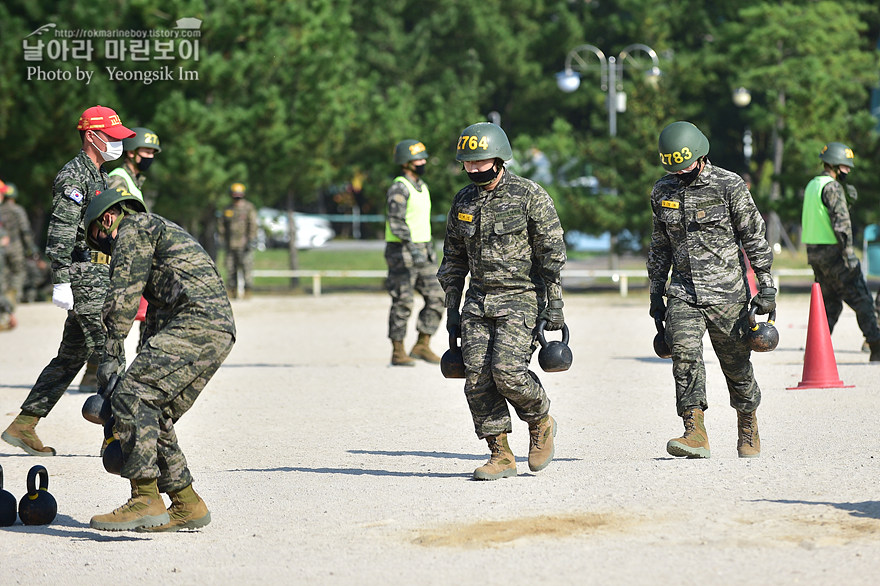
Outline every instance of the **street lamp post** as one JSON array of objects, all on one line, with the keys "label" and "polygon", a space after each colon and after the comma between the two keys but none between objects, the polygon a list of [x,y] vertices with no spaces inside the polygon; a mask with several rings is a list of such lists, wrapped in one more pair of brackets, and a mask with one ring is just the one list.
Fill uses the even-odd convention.
[{"label": "street lamp post", "polygon": [[624,68],[639,65],[633,54],[638,51],[646,54],[652,59],[652,66],[647,73],[650,79],[657,80],[661,74],[658,56],[653,49],[644,44],[636,43],[628,46],[621,51],[617,57],[611,56],[607,57],[599,48],[589,44],[580,45],[572,49],[566,56],[564,71],[557,74],[557,85],[563,92],[570,93],[578,89],[581,78],[580,72],[589,70],[591,68],[587,60],[591,52],[599,61],[601,90],[607,93],[607,103],[610,137],[617,136],[617,112],[626,112],[626,96],[622,86]]}]

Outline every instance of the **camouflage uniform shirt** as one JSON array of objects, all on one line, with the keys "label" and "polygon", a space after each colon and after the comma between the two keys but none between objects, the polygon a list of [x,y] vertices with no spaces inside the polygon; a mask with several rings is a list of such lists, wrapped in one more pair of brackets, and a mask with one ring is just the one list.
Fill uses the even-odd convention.
[{"label": "camouflage uniform shirt", "polygon": [[220,234],[227,250],[241,250],[248,249],[255,241],[257,234],[257,215],[255,205],[246,199],[242,198],[225,207],[220,223]]},{"label": "camouflage uniform shirt", "polygon": [[224,286],[215,266],[199,243],[181,227],[162,217],[151,213],[138,213],[127,216],[120,222],[110,265],[110,289],[104,303],[103,318],[107,331],[106,353],[118,357],[138,310],[141,294],[149,302],[149,311],[155,311],[161,317],[157,327],[161,329],[173,322],[183,321],[190,327],[199,327],[209,330],[226,332],[235,337],[235,328],[232,311]]},{"label": "camouflage uniform shirt", "polygon": [[53,187],[52,212],[47,234],[46,254],[51,261],[54,284],[71,283],[75,300],[79,303],[78,297],[84,293],[90,298],[104,297],[107,278],[107,264],[84,263],[80,270],[71,276],[71,266],[74,252],[85,255],[89,253],[83,225],[83,217],[88,204],[96,192],[106,190],[108,180],[107,173],[97,168],[85,152],[81,150],[78,155],[64,166],[56,177]]},{"label": "camouflage uniform shirt", "polygon": [[765,224],[742,178],[707,161],[703,170],[690,185],[684,186],[675,174],[669,174],[655,183],[651,196],[653,229],[647,264],[651,293],[666,291],[667,276],[672,267],[672,275],[667,294],[697,305],[745,302],[747,297],[740,244],[750,260],[759,288],[774,286],[771,274],[772,252],[765,238]]},{"label": "camouflage uniform shirt", "polygon": [[0,206],[0,220],[10,236],[10,241],[8,247],[8,253],[19,256],[24,255],[31,256],[36,253],[36,248],[33,241],[33,235],[30,222],[27,216],[25,209],[10,198],[6,198]]},{"label": "camouflage uniform shirt", "polygon": [[471,183],[455,195],[448,217],[443,259],[437,276],[446,294],[446,307],[458,306],[466,277],[469,272],[471,279],[464,311],[480,316],[493,317],[503,315],[511,308],[525,306],[542,307],[547,297],[561,299],[560,272],[567,260],[562,228],[552,200],[545,190],[535,182],[518,176],[505,169],[498,185],[489,192]]}]

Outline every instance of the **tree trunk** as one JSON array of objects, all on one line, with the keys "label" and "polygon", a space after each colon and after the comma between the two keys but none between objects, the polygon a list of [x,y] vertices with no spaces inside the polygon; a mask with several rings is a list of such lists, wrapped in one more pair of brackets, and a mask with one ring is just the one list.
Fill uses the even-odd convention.
[{"label": "tree trunk", "polygon": [[[287,227],[289,239],[288,249],[289,251],[289,269],[294,270],[299,269],[298,256],[298,250],[296,244],[295,200],[295,193],[291,188],[287,194],[287,207],[286,211],[287,219]],[[299,286],[299,279],[296,277],[292,277],[290,283],[291,288],[295,288]]]}]

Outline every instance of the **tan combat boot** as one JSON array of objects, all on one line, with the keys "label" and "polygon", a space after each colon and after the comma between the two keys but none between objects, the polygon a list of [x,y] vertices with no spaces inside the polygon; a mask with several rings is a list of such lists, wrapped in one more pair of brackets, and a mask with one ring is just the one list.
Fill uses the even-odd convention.
[{"label": "tan combat boot", "polygon": [[667,444],[667,452],[671,455],[692,458],[710,458],[710,449],[704,421],[704,414],[702,409],[695,408],[686,411],[682,417],[685,429],[684,436],[670,440]]},{"label": "tan combat boot", "polygon": [[98,391],[97,371],[98,367],[98,362],[94,361],[90,358],[86,364],[86,369],[80,382],[78,390],[83,393],[97,393]]},{"label": "tan combat boot", "polygon": [[535,422],[529,424],[530,440],[530,445],[528,459],[529,467],[531,471],[536,472],[545,468],[552,462],[555,452],[554,439],[557,429],[556,421],[548,415],[543,418]]},{"label": "tan combat boot", "polygon": [[486,438],[490,451],[490,458],[488,462],[474,471],[473,476],[474,480],[495,480],[508,477],[516,476],[517,472],[516,467],[515,457],[508,444],[507,438],[507,434],[505,433],[496,436],[490,436]]},{"label": "tan combat boot", "polygon": [[431,349],[429,345],[431,335],[419,333],[417,342],[412,349],[409,355],[410,357],[424,360],[427,362],[435,364],[439,364],[441,359]]},{"label": "tan combat boot", "polygon": [[107,514],[93,516],[89,526],[94,529],[112,531],[133,530],[163,525],[169,523],[170,518],[158,490],[157,479],[142,479],[140,480],[131,480],[132,496],[124,505]]},{"label": "tan combat boot", "polygon": [[35,427],[40,418],[34,415],[26,415],[22,412],[13,421],[0,437],[9,444],[22,449],[29,454],[35,456],[55,456],[56,452],[54,448],[44,446],[35,432]]},{"label": "tan combat boot", "polygon": [[10,313],[2,313],[0,316],[0,331],[5,331],[14,329],[17,325],[17,321],[14,315]]},{"label": "tan combat boot", "polygon": [[396,340],[392,340],[393,351],[391,358],[391,364],[397,366],[415,366],[416,362],[407,355],[403,345],[403,341]]},{"label": "tan combat boot", "polygon": [[147,532],[171,532],[186,529],[197,529],[208,525],[211,520],[211,516],[205,503],[190,485],[177,492],[169,492],[172,503],[168,510],[170,521],[165,524],[153,527],[140,529]]},{"label": "tan combat boot", "polygon": [[757,423],[756,412],[746,413],[737,412],[738,428],[738,438],[737,449],[739,458],[751,458],[760,456],[760,440]]}]

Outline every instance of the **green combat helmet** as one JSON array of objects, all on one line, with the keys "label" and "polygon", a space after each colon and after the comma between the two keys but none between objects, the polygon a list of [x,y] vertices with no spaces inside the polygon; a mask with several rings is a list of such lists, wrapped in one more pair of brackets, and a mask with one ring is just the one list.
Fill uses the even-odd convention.
[{"label": "green combat helmet", "polygon": [[845,165],[854,168],[854,155],[853,150],[844,144],[839,142],[829,142],[821,150],[819,157],[822,161],[832,166]]},{"label": "green combat helmet", "polygon": [[491,122],[482,122],[469,126],[463,130],[458,141],[456,155],[456,160],[461,162],[468,161],[475,161],[499,158],[505,161],[512,159],[513,155],[508,137],[501,127]]},{"label": "green combat helmet", "polygon": [[139,148],[143,147],[155,149],[156,153],[161,152],[159,136],[150,129],[142,127],[136,127],[131,130],[135,132],[135,136],[123,140],[123,151],[134,151]]},{"label": "green combat helmet", "polygon": [[84,225],[86,229],[86,240],[91,249],[99,250],[98,244],[92,237],[90,227],[93,222],[101,217],[105,212],[116,204],[121,204],[123,213],[107,231],[112,232],[125,215],[140,212],[147,212],[146,207],[142,201],[122,187],[104,190],[93,197],[87,206],[84,218]]},{"label": "green combat helmet", "polygon": [[403,165],[410,161],[427,159],[429,155],[424,144],[418,140],[412,139],[407,139],[399,142],[395,147],[393,160],[396,165]]},{"label": "green combat helmet", "polygon": [[701,157],[709,154],[709,142],[706,136],[692,123],[684,121],[678,121],[670,124],[663,129],[659,136],[659,146],[660,162],[664,169],[671,173],[675,173],[688,167]]}]

